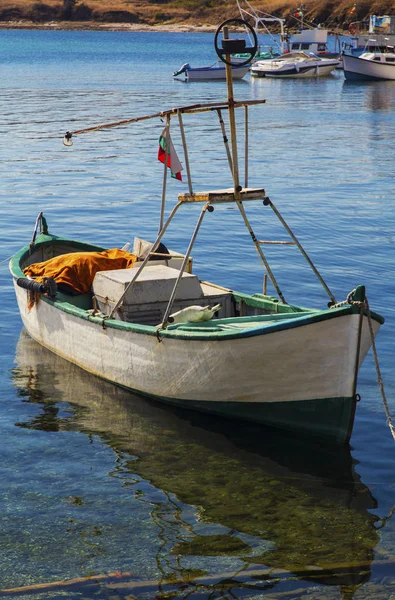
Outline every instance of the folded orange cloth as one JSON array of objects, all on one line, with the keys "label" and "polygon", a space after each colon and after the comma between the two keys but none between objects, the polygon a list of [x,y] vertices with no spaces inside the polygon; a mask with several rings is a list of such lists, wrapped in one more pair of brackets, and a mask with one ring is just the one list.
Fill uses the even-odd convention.
[{"label": "folded orange cloth", "polygon": [[96,272],[100,271],[122,269],[128,268],[133,266],[136,260],[136,255],[121,250],[117,248],[114,248],[100,252],[80,252],[65,254],[55,257],[44,262],[31,264],[24,269],[24,274],[32,278],[40,280],[45,277],[52,278],[59,284],[66,284],[81,294],[90,292]]}]

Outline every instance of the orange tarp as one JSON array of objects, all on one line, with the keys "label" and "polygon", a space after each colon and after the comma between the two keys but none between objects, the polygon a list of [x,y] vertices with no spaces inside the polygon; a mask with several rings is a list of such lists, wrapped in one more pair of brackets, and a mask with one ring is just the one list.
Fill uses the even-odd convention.
[{"label": "orange tarp", "polygon": [[52,278],[59,284],[65,284],[71,287],[79,293],[85,293],[90,292],[96,272],[100,271],[120,269],[128,268],[133,266],[137,257],[133,254],[121,250],[117,248],[113,248],[102,252],[80,252],[65,254],[55,257],[44,262],[32,264],[24,269],[24,274],[29,277],[39,280],[44,277]]}]

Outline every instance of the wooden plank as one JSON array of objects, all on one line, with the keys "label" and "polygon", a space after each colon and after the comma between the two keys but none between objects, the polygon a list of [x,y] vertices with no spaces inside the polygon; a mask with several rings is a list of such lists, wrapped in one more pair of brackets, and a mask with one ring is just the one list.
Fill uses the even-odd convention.
[{"label": "wooden plank", "polygon": [[83,577],[66,580],[37,584],[0,590],[0,597],[15,596],[22,595],[35,594],[53,591],[68,590],[74,588],[90,587],[97,586],[98,588],[104,585],[115,585],[132,577],[134,573],[128,572],[115,572],[107,574],[97,575],[89,577]]},{"label": "wooden plank", "polygon": [[[179,194],[178,197],[178,201],[187,203],[192,202],[203,202],[218,203],[235,202],[234,188],[228,188],[226,189],[200,191],[190,194],[188,192]],[[262,200],[265,196],[265,190],[262,188],[243,188],[240,193],[240,200],[243,201]]]},{"label": "wooden plank", "polygon": [[[203,103],[180,107],[171,108],[171,109],[158,112],[154,114],[125,119],[115,122],[101,124],[67,133],[66,135],[72,134],[70,136],[80,135],[86,133],[115,127],[128,125],[134,123],[159,117],[177,115],[178,112],[188,114],[201,113],[216,110],[229,110],[229,102],[226,101],[222,102],[215,102]],[[261,104],[265,103],[266,99],[259,99],[255,100],[234,101],[234,107],[236,108]]]}]

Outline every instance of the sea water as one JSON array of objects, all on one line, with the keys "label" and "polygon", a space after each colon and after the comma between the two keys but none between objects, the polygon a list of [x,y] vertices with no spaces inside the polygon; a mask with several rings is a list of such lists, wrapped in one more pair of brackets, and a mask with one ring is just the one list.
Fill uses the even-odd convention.
[{"label": "sea water", "polygon": [[[30,31],[0,31],[1,64],[0,95],[1,308],[0,515],[0,589],[115,573],[120,587],[109,591],[107,578],[95,587],[53,588],[30,597],[121,597],[129,593],[138,598],[395,598],[395,443],[388,428],[372,352],[366,358],[358,379],[359,402],[350,449],[329,448],[266,430],[174,410],[124,392],[85,373],[35,344],[22,330],[6,259],[31,240],[36,216],[42,210],[53,233],[118,248],[138,236],[152,240],[158,230],[163,166],[157,160],[158,139],[164,125],[161,118],[75,137],[71,149],[61,145],[64,133],[172,108],[226,99],[225,82],[184,82],[171,76],[185,61],[196,67],[214,63],[213,34],[144,32]],[[357,285],[365,283],[371,308],[387,319],[375,341],[389,409],[395,415],[394,337],[395,333],[395,213],[394,209],[395,83],[349,84],[338,71],[329,77],[307,80],[245,79],[234,84],[235,99],[266,99],[266,103],[249,110],[249,186],[264,187],[324,277],[339,302]],[[232,289],[262,292],[262,276],[256,253],[236,211],[228,207],[207,215],[193,257],[197,273]],[[217,115],[184,116],[194,184],[201,189],[228,187],[231,181]],[[271,246],[266,253],[287,301],[318,308],[326,306],[327,296],[292,246]],[[246,207],[259,239],[287,239],[267,207]],[[191,207],[166,237],[167,246],[184,252],[198,215]],[[173,206],[178,192],[187,190],[185,181],[168,180],[168,211]],[[240,177],[244,185],[244,111],[239,116]],[[174,126],[174,142],[181,155],[181,137]]]}]

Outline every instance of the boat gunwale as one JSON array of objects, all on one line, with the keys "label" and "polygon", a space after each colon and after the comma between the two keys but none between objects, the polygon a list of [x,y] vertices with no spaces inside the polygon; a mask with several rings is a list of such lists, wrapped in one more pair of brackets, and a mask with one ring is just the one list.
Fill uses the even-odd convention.
[{"label": "boat gunwale", "polygon": [[[270,314],[224,318],[208,322],[205,326],[200,323],[179,323],[160,330],[160,337],[188,340],[221,341],[266,335],[280,331],[310,325],[332,319],[359,313],[359,307],[348,304],[322,310],[306,308],[287,304],[291,311],[283,313],[285,319],[281,320],[274,319],[270,324]],[[67,301],[65,294],[61,294],[62,299],[54,300],[45,296],[40,296],[40,300],[52,306],[56,309],[92,323],[98,324],[104,328],[115,329],[153,336],[158,336],[158,326],[121,321],[116,319],[106,319],[102,316],[94,316],[89,310],[78,307]],[[86,242],[82,242],[50,234],[40,234],[37,238],[34,245],[36,249],[42,246],[50,246],[54,243],[67,243],[72,247],[94,251],[101,251],[107,248]],[[15,281],[21,277],[26,277],[22,271],[21,264],[28,256],[31,250],[30,243],[13,255],[9,264],[10,271]],[[247,324],[249,320],[255,325],[241,329],[218,329],[222,325],[231,325],[236,319]],[[232,290],[232,294],[237,298],[248,299],[259,302],[259,295],[246,294]],[[280,314],[277,307],[284,306],[276,300],[269,297],[265,297],[265,301],[273,304],[273,316]],[[370,316],[380,324],[384,324],[384,317],[372,311]],[[255,324],[262,320],[262,325]]]}]

